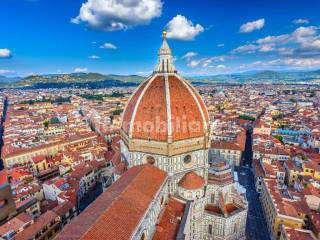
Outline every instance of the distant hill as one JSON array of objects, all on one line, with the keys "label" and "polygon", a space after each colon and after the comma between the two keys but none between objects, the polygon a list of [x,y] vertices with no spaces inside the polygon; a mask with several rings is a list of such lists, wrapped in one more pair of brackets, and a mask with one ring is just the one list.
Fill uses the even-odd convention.
[{"label": "distant hill", "polygon": [[[137,75],[122,76],[124,75],[105,75],[98,73],[72,73],[70,74],[59,74],[37,75],[31,75],[13,82],[14,81],[10,81],[4,82],[6,84],[2,84],[3,87],[16,87],[31,88],[43,86],[43,87],[48,86],[48,87],[59,86],[63,87],[68,86],[87,86],[96,85],[94,86],[100,85],[103,87],[113,86],[117,85],[122,86],[133,85],[129,83],[135,84],[140,82],[145,78]],[[97,83],[100,82],[100,84]]]},{"label": "distant hill", "polygon": [[[34,75],[23,78],[11,78],[0,76],[0,87],[5,88],[9,87],[14,88],[46,88],[77,87],[100,88],[119,86],[135,86],[146,78],[138,75],[116,75],[112,74],[106,75],[98,73],[71,73],[69,74],[58,74],[38,75]],[[260,83],[320,83],[320,70],[316,70],[314,71],[291,71],[286,72],[270,71],[253,71],[240,73],[203,76],[198,76],[188,77],[186,78],[195,84],[212,84],[223,83],[227,84]]]},{"label": "distant hill", "polygon": [[288,72],[266,71],[252,72],[232,74],[221,75],[203,76],[196,76],[189,79],[192,81],[207,83],[238,83],[284,83],[320,83],[320,69],[315,71],[304,71]]},{"label": "distant hill", "polygon": [[8,77],[0,75],[0,84],[14,83],[15,82],[21,80],[21,78],[19,77]]}]

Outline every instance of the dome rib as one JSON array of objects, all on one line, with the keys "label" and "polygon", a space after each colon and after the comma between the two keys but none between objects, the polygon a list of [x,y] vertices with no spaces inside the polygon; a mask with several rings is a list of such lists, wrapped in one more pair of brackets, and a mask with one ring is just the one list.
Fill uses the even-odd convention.
[{"label": "dome rib", "polygon": [[171,114],[172,114],[171,110],[170,97],[170,92],[169,83],[168,74],[165,74],[165,96],[166,100],[167,114],[167,128],[168,138],[168,142],[172,142],[172,123]]},{"label": "dome rib", "polygon": [[[147,79],[145,83],[147,85],[138,93],[138,98],[135,105],[134,104],[133,114],[132,112],[129,128],[129,134],[128,134],[130,138],[132,137],[132,133],[134,125],[134,122],[137,110],[142,98],[144,95],[144,94],[154,80],[156,78],[152,77],[148,79]],[[140,88],[139,86],[138,88]],[[142,85],[143,87],[143,84]]]},{"label": "dome rib", "polygon": [[122,129],[129,139],[137,139],[159,141],[169,143],[187,139],[206,136],[206,132],[208,128],[208,120],[206,108],[198,93],[183,79],[178,74],[172,73],[157,73],[141,84],[130,99],[123,114],[123,124]]},{"label": "dome rib", "polygon": [[[205,130],[209,129],[208,128],[207,124],[207,120],[204,114],[203,110],[204,110],[199,101],[198,95],[197,97],[194,91],[194,89],[192,89],[192,85],[191,87],[187,82],[182,80],[180,76],[178,76],[178,77],[183,84],[184,84],[191,94],[193,96],[194,100],[197,104],[198,108],[202,110],[203,111],[200,111],[202,117]],[[206,108],[205,109],[206,111]]]},{"label": "dome rib", "polygon": [[[187,81],[184,82],[191,88],[189,89],[191,89],[198,100],[199,104],[200,104],[202,109],[204,113],[205,120],[208,124],[209,122],[209,114],[205,104],[203,100],[200,96],[196,89]],[[207,130],[209,127],[210,126],[207,126]]]},{"label": "dome rib", "polygon": [[131,132],[130,131],[130,123],[132,119],[132,116],[136,106],[137,101],[142,92],[146,86],[150,78],[148,78],[139,85],[139,86],[133,93],[129,99],[126,105],[125,110],[122,117],[122,129],[127,133]]},{"label": "dome rib", "polygon": [[160,141],[167,141],[167,114],[165,90],[165,83],[163,75],[157,75],[149,81],[150,82],[142,93],[137,103],[135,111],[131,128],[131,133],[130,137],[140,139],[144,139]]}]

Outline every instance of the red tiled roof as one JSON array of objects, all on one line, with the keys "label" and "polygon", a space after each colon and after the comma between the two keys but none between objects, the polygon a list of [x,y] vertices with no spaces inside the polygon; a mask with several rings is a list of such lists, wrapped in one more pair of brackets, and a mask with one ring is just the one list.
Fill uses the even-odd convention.
[{"label": "red tiled roof", "polygon": [[116,175],[120,175],[123,174],[126,170],[126,164],[123,162],[121,162],[113,168],[113,173],[118,174]]},{"label": "red tiled roof", "polygon": [[185,174],[179,182],[178,185],[183,188],[193,190],[193,189],[197,189],[203,187],[205,182],[203,178],[195,173],[193,172],[189,172]]},{"label": "red tiled roof", "polygon": [[41,215],[34,224],[31,225],[21,232],[19,233],[15,236],[15,240],[20,240],[33,239],[34,236],[40,231],[44,228],[44,226],[48,224],[56,218],[58,217],[58,215],[52,211],[47,211],[47,212]]},{"label": "red tiled roof", "polygon": [[[123,121],[122,128],[127,135],[130,135],[130,130],[132,130],[132,138],[160,141],[168,141],[168,106],[167,101],[170,102],[172,133],[173,141],[177,141],[190,138],[205,136],[205,123],[208,127],[209,117],[204,103],[197,91],[187,82],[175,76],[168,76],[168,94],[166,90],[165,76],[157,76],[149,79],[140,85],[140,86],[129,101],[123,115]],[[131,127],[131,119],[134,120]]]},{"label": "red tiled roof", "polygon": [[313,237],[311,231],[306,230],[302,229],[297,229],[285,227],[284,229],[286,237],[285,239],[288,240],[314,240],[317,239]]},{"label": "red tiled roof", "polygon": [[56,213],[57,215],[62,216],[64,215],[70,210],[74,207],[76,206],[69,201],[65,201],[65,202],[55,207],[52,211]]},{"label": "red tiled roof", "polygon": [[32,177],[32,175],[26,168],[22,167],[16,167],[12,169],[4,169],[0,171],[0,185],[8,182],[8,177],[12,178],[11,179],[11,181],[19,181],[23,179],[28,177]]},{"label": "red tiled roof", "polygon": [[11,230],[14,230],[18,232],[19,229],[25,224],[32,221],[32,218],[26,213],[22,213],[20,214],[14,218],[10,220],[0,227],[0,236],[4,235],[5,234]]},{"label": "red tiled roof", "polygon": [[172,240],[176,239],[176,237],[185,208],[185,204],[182,202],[172,197],[173,198],[170,198],[165,208],[162,216],[159,223],[156,227],[156,229],[155,233],[153,237],[153,240]]},{"label": "red tiled roof", "polygon": [[45,160],[46,160],[46,157],[43,155],[39,155],[32,158],[32,159],[35,164],[36,164]]},{"label": "red tiled roof", "polygon": [[125,110],[123,116],[123,122],[124,124],[122,126],[123,130],[128,133],[129,132],[130,122],[135,108],[139,97],[142,92],[146,86],[148,81],[144,81],[136,90],[131,97],[131,98],[128,102]]},{"label": "red tiled roof", "polygon": [[146,165],[136,166],[131,168],[127,171],[101,195],[83,212],[67,226],[63,230],[56,238],[58,240],[89,239],[102,240],[124,240],[129,239],[143,217],[147,209],[157,193],[167,178],[167,173],[151,165]]},{"label": "red tiled roof", "polygon": [[245,149],[246,136],[246,132],[244,129],[238,133],[236,138],[235,141],[220,141],[222,140],[211,141],[211,148],[220,149],[226,149],[240,151],[244,151]]}]

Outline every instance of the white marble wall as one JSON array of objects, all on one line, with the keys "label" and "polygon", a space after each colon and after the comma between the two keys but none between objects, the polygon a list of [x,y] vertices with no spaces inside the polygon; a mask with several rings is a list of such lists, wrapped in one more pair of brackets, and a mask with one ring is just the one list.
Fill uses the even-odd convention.
[{"label": "white marble wall", "polygon": [[165,204],[167,200],[168,196],[167,182],[166,182],[155,198],[150,205],[146,213],[141,221],[139,225],[136,229],[134,234],[132,235],[131,239],[136,240],[144,239],[142,238],[143,234],[146,240],[151,239],[154,234],[156,225],[160,216],[159,215]]}]

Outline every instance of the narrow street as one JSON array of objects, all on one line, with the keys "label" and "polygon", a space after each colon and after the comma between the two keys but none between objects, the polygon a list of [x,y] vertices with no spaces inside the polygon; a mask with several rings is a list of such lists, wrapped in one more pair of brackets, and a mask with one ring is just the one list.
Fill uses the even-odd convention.
[{"label": "narrow street", "polygon": [[269,236],[266,223],[261,205],[259,200],[259,196],[255,189],[254,176],[251,168],[252,154],[252,137],[250,132],[248,130],[246,145],[244,155],[244,163],[242,167],[235,169],[238,173],[239,183],[246,188],[246,194],[247,200],[249,204],[247,222],[246,235],[248,240],[270,240]]},{"label": "narrow street", "polygon": [[100,183],[98,183],[84,198],[80,201],[79,206],[78,208],[81,213],[84,210],[103,192],[102,189],[102,184]]},{"label": "narrow street", "polygon": [[[0,126],[0,155],[1,157],[1,152],[3,144],[3,134],[4,130],[3,128],[3,124],[5,120],[7,111],[8,103],[8,99],[6,98],[5,97],[4,104],[1,120],[0,121],[1,121]],[[1,158],[0,161],[0,172],[4,167],[3,162]]]}]

